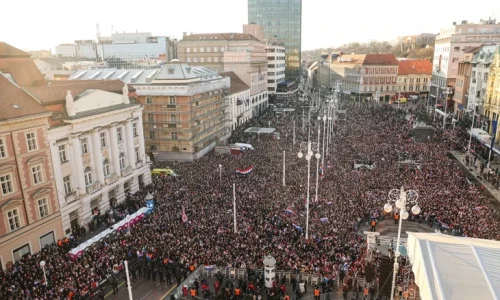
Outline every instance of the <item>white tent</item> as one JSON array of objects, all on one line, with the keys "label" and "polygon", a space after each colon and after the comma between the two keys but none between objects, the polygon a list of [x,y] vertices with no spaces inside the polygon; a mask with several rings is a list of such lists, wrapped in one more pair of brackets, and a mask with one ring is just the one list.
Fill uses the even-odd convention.
[{"label": "white tent", "polygon": [[495,241],[451,236],[438,233],[416,233],[408,232],[408,254],[415,277],[415,281],[419,288],[421,300],[460,300],[479,299],[483,300],[500,299],[500,241]]}]

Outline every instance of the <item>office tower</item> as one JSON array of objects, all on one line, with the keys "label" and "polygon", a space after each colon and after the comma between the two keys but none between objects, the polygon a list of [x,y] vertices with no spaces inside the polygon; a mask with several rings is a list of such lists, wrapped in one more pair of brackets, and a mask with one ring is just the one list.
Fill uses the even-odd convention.
[{"label": "office tower", "polygon": [[285,46],[286,52],[286,79],[296,80],[299,76],[301,57],[301,26],[302,0],[248,0],[248,24],[255,23],[264,26],[264,34],[268,42],[277,43],[281,43]]}]

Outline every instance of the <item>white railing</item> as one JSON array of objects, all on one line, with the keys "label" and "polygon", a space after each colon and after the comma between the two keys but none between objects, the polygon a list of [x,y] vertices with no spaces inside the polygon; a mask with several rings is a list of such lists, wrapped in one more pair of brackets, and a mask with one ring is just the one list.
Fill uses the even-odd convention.
[{"label": "white railing", "polygon": [[94,183],[86,187],[87,194],[92,194],[101,189],[101,186],[99,182],[95,182],[97,183]]},{"label": "white railing", "polygon": [[107,186],[108,185],[118,180],[118,178],[117,174],[114,173],[105,178],[105,182]]},{"label": "white railing", "polygon": [[132,167],[129,166],[127,167],[122,170],[121,171],[122,177],[125,177],[131,174],[133,170]]}]

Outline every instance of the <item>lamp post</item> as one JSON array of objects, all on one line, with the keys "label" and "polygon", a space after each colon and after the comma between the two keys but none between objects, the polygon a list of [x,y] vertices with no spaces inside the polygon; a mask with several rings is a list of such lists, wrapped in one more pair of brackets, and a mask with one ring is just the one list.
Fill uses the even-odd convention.
[{"label": "lamp post", "polygon": [[286,186],[286,152],[287,151],[283,150],[283,176],[282,180],[283,186]]},{"label": "lamp post", "polygon": [[469,140],[468,147],[468,151],[470,154],[471,150],[472,134],[472,133],[474,126],[476,112],[477,106],[481,105],[476,97],[475,100],[473,104],[473,115],[471,127]]},{"label": "lamp post", "polygon": [[128,265],[128,261],[126,260],[124,261],[126,274],[127,287],[129,298],[129,300],[133,300],[133,298],[132,287],[130,283],[130,279]]},{"label": "lamp post", "polygon": [[[316,156],[316,178],[315,195],[315,202],[318,202],[318,198],[319,180],[319,157]],[[318,126],[318,151],[319,153],[320,137],[320,126]]]},{"label": "lamp post", "polygon": [[219,169],[219,180],[221,184],[222,169],[222,165],[220,164],[218,165]]},{"label": "lamp post", "polygon": [[452,93],[451,88],[446,88],[444,94],[445,92],[446,96],[444,100],[444,116],[443,125],[443,129],[445,129],[447,116],[447,109],[448,95]]},{"label": "lamp post", "polygon": [[42,269],[44,277],[44,280],[47,287],[48,285],[48,283],[46,275],[45,268],[46,262],[42,260],[41,262],[40,260],[40,265]]},{"label": "lamp post", "polygon": [[[326,124],[327,116],[325,115],[322,116],[324,117],[319,117],[318,115],[319,127],[321,123],[321,120],[323,120],[323,133],[322,150],[322,155],[321,160],[322,158],[322,162],[321,163],[323,167],[324,165],[325,147],[325,140],[326,128]],[[318,145],[319,143],[319,136],[318,138]],[[319,135],[319,131],[318,132],[318,137]],[[319,130],[320,127],[317,129]]]},{"label": "lamp post", "polygon": [[413,205],[410,211],[413,215],[418,215],[421,211],[417,201],[418,199],[418,193],[414,190],[404,190],[404,186],[399,189],[393,189],[389,191],[388,198],[388,203],[384,205],[384,211],[388,213],[392,212],[393,208],[392,202],[394,202],[396,208],[400,210],[400,215],[399,219],[397,240],[395,252],[394,266],[392,283],[391,296],[391,300],[394,300],[394,295],[396,279],[396,274],[398,273],[399,267],[398,259],[400,255],[400,243],[402,224],[402,220],[406,220],[409,216],[407,208],[408,206]]},{"label": "lamp post", "polygon": [[315,157],[319,160],[321,155],[317,152],[319,149],[318,143],[311,142],[309,133],[308,141],[307,143],[303,142],[300,145],[300,150],[298,154],[298,158],[304,157],[303,151],[307,151],[305,158],[307,162],[307,188],[306,211],[306,239],[308,239],[309,227],[309,214],[310,192],[310,161],[313,155],[313,151],[316,151]]},{"label": "lamp post", "polygon": [[432,85],[431,81],[430,83],[429,81],[427,85],[428,87],[427,101],[426,106],[426,114],[430,113],[429,112],[429,103],[430,93],[430,89]]}]

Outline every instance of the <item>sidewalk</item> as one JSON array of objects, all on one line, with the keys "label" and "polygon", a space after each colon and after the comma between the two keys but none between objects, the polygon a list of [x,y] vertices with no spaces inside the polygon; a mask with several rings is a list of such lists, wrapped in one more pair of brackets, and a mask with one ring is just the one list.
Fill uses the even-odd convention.
[{"label": "sidewalk", "polygon": [[491,183],[486,181],[475,169],[474,167],[468,166],[468,168],[465,164],[465,153],[463,153],[455,151],[450,151],[449,153],[456,159],[458,163],[462,166],[463,170],[467,171],[469,174],[473,176],[474,180],[480,183],[490,195],[492,197],[496,199],[497,201],[497,205],[495,205],[498,209],[500,206],[500,192],[499,190],[494,188]]}]

